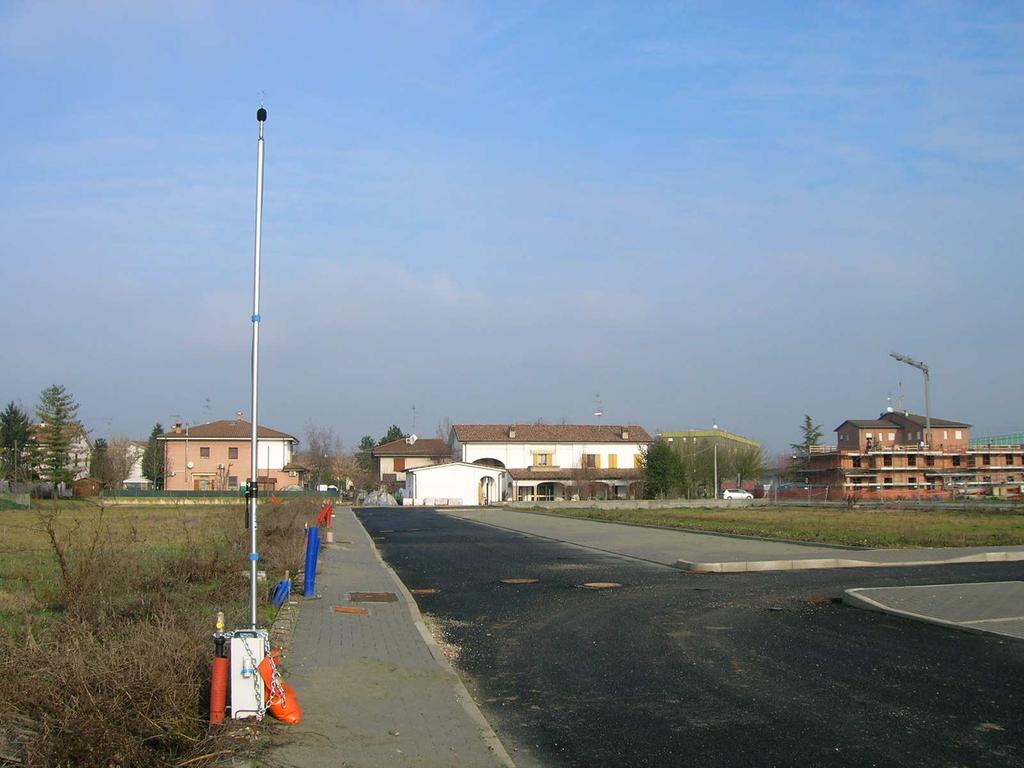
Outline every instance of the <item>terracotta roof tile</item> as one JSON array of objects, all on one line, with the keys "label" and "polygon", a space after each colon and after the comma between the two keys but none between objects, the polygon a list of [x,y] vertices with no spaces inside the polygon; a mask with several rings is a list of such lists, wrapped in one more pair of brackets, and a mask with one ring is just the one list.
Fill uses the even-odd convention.
[{"label": "terracotta roof tile", "polygon": [[[251,422],[240,420],[222,420],[203,424],[188,426],[187,431],[183,426],[181,432],[170,431],[160,435],[158,439],[225,439],[242,439],[251,437]],[[258,427],[258,438],[269,439],[285,439],[299,442],[294,436],[263,426]]]},{"label": "terracotta roof tile", "polygon": [[417,439],[415,443],[410,444],[405,437],[379,445],[372,449],[371,454],[376,457],[385,456],[411,456],[444,457],[450,456],[450,449],[446,441],[438,439]]}]

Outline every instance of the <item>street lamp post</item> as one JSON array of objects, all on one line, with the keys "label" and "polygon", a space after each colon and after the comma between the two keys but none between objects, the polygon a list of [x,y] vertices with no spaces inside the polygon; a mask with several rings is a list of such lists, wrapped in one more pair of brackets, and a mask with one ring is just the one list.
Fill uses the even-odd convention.
[{"label": "street lamp post", "polygon": [[[714,436],[713,450],[714,462],[714,497],[716,501],[719,497],[718,466],[717,455],[717,436]],[[713,423],[713,430],[717,432],[718,428],[717,423]]]}]

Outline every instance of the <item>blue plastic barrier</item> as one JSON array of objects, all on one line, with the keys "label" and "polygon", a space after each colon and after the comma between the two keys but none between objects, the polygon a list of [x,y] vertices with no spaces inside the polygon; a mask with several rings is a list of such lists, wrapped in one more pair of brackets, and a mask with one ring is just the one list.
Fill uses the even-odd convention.
[{"label": "blue plastic barrier", "polygon": [[305,561],[304,584],[303,597],[310,598],[315,595],[315,581],[320,543],[319,536],[319,529],[316,525],[307,529],[307,545]]}]

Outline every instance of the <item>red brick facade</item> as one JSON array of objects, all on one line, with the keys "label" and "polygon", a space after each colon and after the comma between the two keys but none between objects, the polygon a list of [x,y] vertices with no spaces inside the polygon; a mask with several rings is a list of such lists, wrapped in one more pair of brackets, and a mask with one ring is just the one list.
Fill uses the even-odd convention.
[{"label": "red brick facade", "polygon": [[930,442],[923,416],[889,412],[874,420],[849,420],[836,428],[837,444],[824,450],[813,451],[799,462],[796,473],[798,480],[816,488],[828,487],[832,498],[890,499],[901,498],[942,498],[965,493],[989,493],[999,488],[1018,495],[1024,482],[1024,445],[969,447],[971,425],[932,418]]}]

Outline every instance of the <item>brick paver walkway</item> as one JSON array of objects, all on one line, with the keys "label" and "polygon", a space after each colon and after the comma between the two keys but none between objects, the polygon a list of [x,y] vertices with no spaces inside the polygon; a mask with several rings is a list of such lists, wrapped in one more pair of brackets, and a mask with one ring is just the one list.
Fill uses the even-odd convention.
[{"label": "brick paver walkway", "polygon": [[[271,762],[307,768],[325,766],[491,767],[512,765],[511,760],[425,628],[411,596],[393,572],[381,561],[371,540],[349,508],[337,508],[334,529],[336,544],[323,546],[316,586],[322,598],[303,602],[284,670],[285,678],[293,685],[304,713],[301,725],[275,732]],[[396,602],[355,602],[348,599],[351,592],[383,592],[396,594]],[[367,615],[334,612],[334,606],[366,607]]]}]

